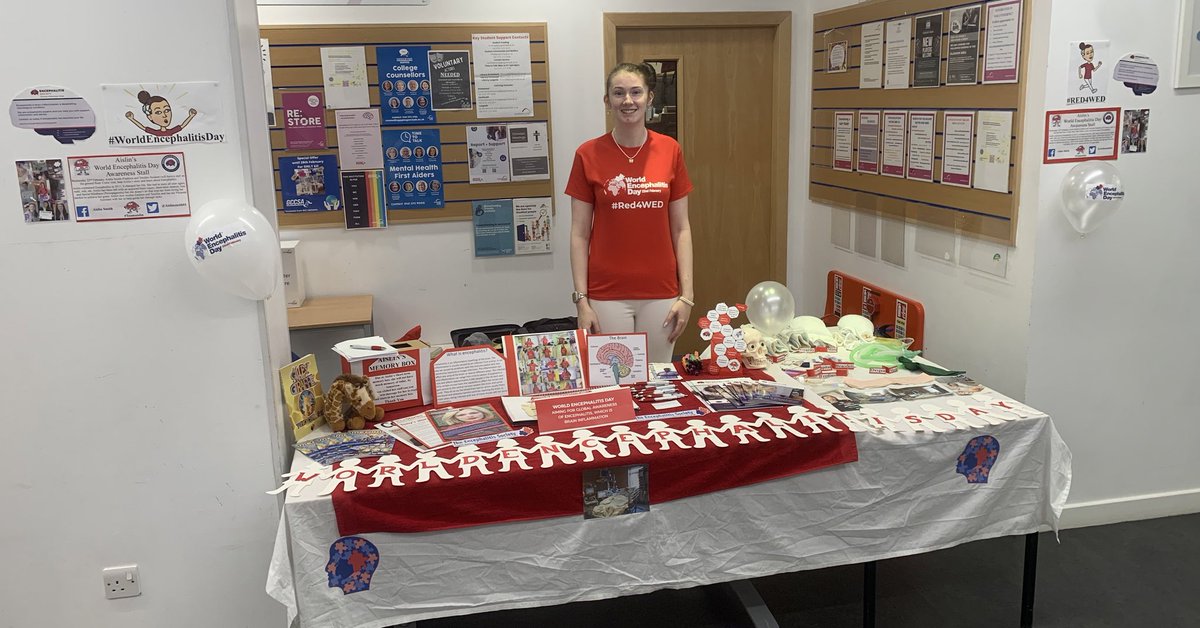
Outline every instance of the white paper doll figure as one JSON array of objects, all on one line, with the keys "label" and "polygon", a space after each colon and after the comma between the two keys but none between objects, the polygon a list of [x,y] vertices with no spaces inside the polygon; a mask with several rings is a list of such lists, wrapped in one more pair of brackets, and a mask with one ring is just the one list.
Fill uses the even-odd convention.
[{"label": "white paper doll figure", "polygon": [[528,450],[528,453],[539,453],[541,460],[540,468],[547,468],[553,465],[555,460],[562,462],[564,464],[574,464],[577,462],[567,455],[565,451],[565,446],[556,442],[552,436],[546,435],[538,435],[534,440],[538,444]]},{"label": "white paper doll figure", "polygon": [[989,407],[1010,413],[1018,418],[1027,418],[1040,416],[1043,414],[1024,404],[1014,400],[1008,399],[997,399],[987,393],[978,393],[972,395],[972,399],[986,403]]},{"label": "white paper doll figure", "polygon": [[[811,417],[819,417],[823,419],[836,419],[844,427],[852,432],[868,432],[880,429],[880,426],[869,425],[866,421],[842,411],[835,411],[831,412],[826,410],[809,411],[802,408],[800,412]],[[791,406],[788,411],[792,411]]]},{"label": "white paper doll figure", "polygon": [[973,416],[969,413],[959,412],[958,413],[952,412],[936,404],[922,404],[921,409],[937,417],[947,424],[952,426],[960,430],[965,430],[981,428],[988,426],[987,423]]},{"label": "white paper doll figure", "polygon": [[616,443],[618,447],[617,457],[626,457],[632,454],[632,450],[635,449],[645,455],[652,455],[652,451],[643,444],[643,436],[638,434],[632,433],[628,425],[617,425],[612,427],[612,434],[605,439]]},{"label": "white paper doll figure", "polygon": [[590,430],[580,429],[571,433],[574,438],[569,447],[576,449],[578,452],[584,454],[584,462],[592,462],[595,458],[595,454],[597,453],[604,458],[615,458],[616,456],[607,451],[604,440],[597,438]]},{"label": "white paper doll figure", "polygon": [[978,420],[982,420],[991,426],[1002,425],[1005,421],[983,408],[972,406],[961,400],[957,399],[949,399],[944,402],[952,408],[952,412],[957,415],[962,416],[970,416]]},{"label": "white paper doll figure", "polygon": [[446,460],[439,457],[435,451],[424,451],[417,454],[417,461],[415,467],[418,472],[417,483],[422,483],[428,481],[431,475],[435,475],[444,480],[451,480],[453,477],[444,467]]},{"label": "white paper doll figure", "polygon": [[459,464],[460,471],[459,478],[465,478],[471,476],[473,472],[477,471],[482,475],[486,475],[494,473],[487,466],[488,457],[480,452],[479,446],[471,445],[458,446],[458,454],[449,461]]},{"label": "white paper doll figure", "polygon": [[843,431],[826,420],[825,415],[822,415],[808,412],[803,406],[791,406],[787,408],[791,414],[793,426],[797,421],[808,429],[814,434],[822,433],[823,429],[830,432],[839,432]]},{"label": "white paper doll figure", "polygon": [[943,425],[935,419],[919,415],[906,407],[899,406],[892,409],[898,417],[907,421],[918,431],[926,431],[936,433],[944,433],[953,431],[953,429]]},{"label": "white paper doll figure", "polygon": [[286,490],[289,497],[295,497],[300,495],[307,487],[314,486],[322,486],[326,483],[323,478],[323,470],[311,470],[307,471],[301,470],[302,471],[290,472],[282,475],[283,481],[279,487],[266,493],[272,495],[277,494]]},{"label": "white paper doll figure", "polygon": [[683,449],[688,449],[693,448],[686,444],[680,436],[685,432],[669,427],[664,421],[652,421],[647,424],[648,430],[647,435],[654,439],[659,445],[659,450],[667,450],[674,446]]},{"label": "white paper doll figure", "polygon": [[749,444],[749,439],[752,438],[760,442],[770,442],[770,440],[760,434],[754,425],[743,421],[738,416],[727,414],[721,417],[720,420],[722,427],[717,429],[735,435],[738,439],[740,445],[744,445]]},{"label": "white paper doll figure", "polygon": [[790,434],[799,438],[806,438],[809,436],[795,429],[785,421],[776,417],[766,412],[754,412],[754,415],[757,419],[754,424],[757,428],[765,425],[771,429],[776,439],[784,439]]},{"label": "white paper doll figure", "polygon": [[399,456],[392,454],[388,454],[380,457],[378,463],[367,470],[367,474],[374,475],[374,480],[367,488],[379,487],[389,480],[392,486],[403,486],[405,485],[401,478],[403,470],[407,468],[401,464]]},{"label": "white paper doll figure", "polygon": [[323,474],[323,478],[331,481],[320,491],[319,495],[323,496],[331,494],[340,484],[345,492],[352,492],[356,490],[356,479],[361,472],[366,474],[367,470],[359,466],[360,458],[347,458],[339,463],[339,467],[330,470]]},{"label": "white paper doll figure", "polygon": [[524,470],[532,470],[532,468],[526,461],[526,450],[518,445],[517,441],[510,439],[502,439],[498,441],[496,450],[490,455],[500,460],[501,464],[500,473],[509,472],[514,462],[520,468]]},{"label": "white paper doll figure", "polygon": [[730,445],[721,440],[718,436],[719,429],[708,426],[704,420],[700,419],[691,419],[687,421],[689,427],[683,431],[692,435],[694,448],[705,448],[707,442],[711,442],[714,446],[721,447],[727,447]]}]

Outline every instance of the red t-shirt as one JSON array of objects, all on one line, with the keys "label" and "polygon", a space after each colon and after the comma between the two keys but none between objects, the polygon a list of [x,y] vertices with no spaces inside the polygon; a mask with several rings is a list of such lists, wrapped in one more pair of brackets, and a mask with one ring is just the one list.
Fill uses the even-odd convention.
[{"label": "red t-shirt", "polygon": [[673,138],[648,130],[647,140],[633,164],[626,155],[632,155],[639,149],[626,147],[623,155],[610,133],[586,142],[577,150],[565,193],[576,199],[593,204],[593,219],[589,251],[587,292],[590,298],[604,300],[672,298],[679,295],[677,269],[667,204],[687,196],[692,189],[680,147]]}]

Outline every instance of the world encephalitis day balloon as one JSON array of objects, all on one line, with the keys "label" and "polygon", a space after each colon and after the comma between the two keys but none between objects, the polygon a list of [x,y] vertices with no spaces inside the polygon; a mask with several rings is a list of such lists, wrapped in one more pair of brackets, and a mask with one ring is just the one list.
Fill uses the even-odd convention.
[{"label": "world encephalitis day balloon", "polygon": [[1115,166],[1103,161],[1089,161],[1078,164],[1072,168],[1062,182],[1061,192],[1063,204],[1062,210],[1072,227],[1081,234],[1091,233],[1104,221],[1116,212],[1121,205],[1125,194],[1120,176]]},{"label": "world encephalitis day balloon", "polygon": [[217,199],[204,204],[192,215],[185,233],[185,245],[188,257],[199,275],[213,285],[233,295],[252,300],[261,300],[271,297],[280,281],[281,265],[280,249],[277,235],[266,217],[254,207],[240,199]]}]

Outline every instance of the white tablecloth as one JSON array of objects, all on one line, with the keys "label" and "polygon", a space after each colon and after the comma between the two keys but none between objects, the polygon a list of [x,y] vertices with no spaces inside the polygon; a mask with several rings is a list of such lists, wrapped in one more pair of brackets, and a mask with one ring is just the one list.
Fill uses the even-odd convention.
[{"label": "white tablecloth", "polygon": [[[280,523],[267,586],[267,593],[285,605],[301,627],[380,627],[431,618],[641,594],[664,588],[681,588],[928,552],[976,540],[1056,529],[1071,481],[1070,453],[1048,417],[1038,416],[978,429],[942,433],[866,432],[857,434],[859,461],[754,485],[652,505],[649,513],[585,521],[579,516],[423,533],[359,535],[377,546],[381,558],[369,590],[347,595],[328,585],[326,573],[330,546],[340,536],[329,497],[288,497]],[[968,441],[986,433],[998,439],[1001,449],[987,483],[970,484],[954,468]],[[298,455],[295,469],[314,464]]]}]

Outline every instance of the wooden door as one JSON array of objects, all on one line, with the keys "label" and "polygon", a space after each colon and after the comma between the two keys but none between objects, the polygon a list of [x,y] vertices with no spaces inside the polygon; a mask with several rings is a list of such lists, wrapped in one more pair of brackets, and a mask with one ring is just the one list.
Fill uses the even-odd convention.
[{"label": "wooden door", "polygon": [[606,41],[607,67],[619,62],[650,62],[674,69],[675,110],[655,111],[657,118],[650,128],[675,128],[695,188],[688,200],[693,241],[696,302],[691,323],[676,345],[676,354],[705,348],[695,321],[718,303],[742,303],[751,286],[766,280],[786,281],[787,180],[790,47],[790,13],[714,13],[706,14],[607,14],[606,25],[613,25]]}]

